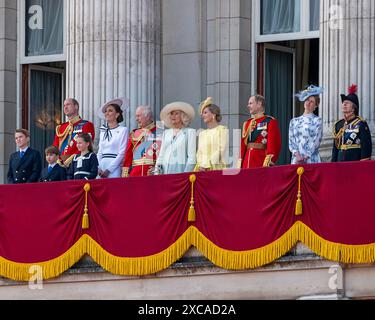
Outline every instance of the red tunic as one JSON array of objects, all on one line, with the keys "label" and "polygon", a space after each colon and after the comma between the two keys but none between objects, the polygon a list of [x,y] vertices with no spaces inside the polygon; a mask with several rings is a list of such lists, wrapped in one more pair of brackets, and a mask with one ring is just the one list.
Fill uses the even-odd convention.
[{"label": "red tunic", "polygon": [[66,122],[56,127],[56,133],[53,145],[59,149],[60,157],[60,161],[67,166],[69,165],[73,156],[80,153],[77,148],[76,143],[76,138],[79,133],[89,133],[94,141],[95,135],[95,130],[94,126],[91,122],[84,120],[79,117],[77,117],[67,122]]},{"label": "red tunic", "polygon": [[256,119],[250,119],[244,123],[241,142],[241,168],[252,168],[267,167],[277,162],[281,148],[281,135],[277,120],[269,116],[265,115]]},{"label": "red tunic", "polygon": [[156,138],[156,127],[154,122],[145,128],[137,129],[133,130],[130,134],[125,155],[122,172],[122,177],[133,176],[147,176],[149,169],[155,166],[156,161],[160,148],[160,142]]}]

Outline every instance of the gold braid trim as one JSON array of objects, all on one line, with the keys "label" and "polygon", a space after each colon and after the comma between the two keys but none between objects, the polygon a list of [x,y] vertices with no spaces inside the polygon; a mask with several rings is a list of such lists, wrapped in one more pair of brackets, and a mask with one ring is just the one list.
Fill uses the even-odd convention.
[{"label": "gold braid trim", "polygon": [[256,121],[257,120],[253,118],[250,123],[246,131],[246,126],[247,122],[244,123],[243,128],[243,132],[242,137],[243,139],[247,139],[252,132],[253,132],[257,125]]},{"label": "gold braid trim", "polygon": [[[77,116],[70,120],[68,125],[65,129],[64,132],[60,133],[61,124],[56,127],[56,135],[59,139],[59,149],[60,149],[63,142],[67,137],[73,133],[74,128],[74,124],[75,124],[83,119],[80,118],[80,116]],[[68,146],[70,142],[71,141],[68,141]]]},{"label": "gold braid trim", "polygon": [[142,130],[142,133],[138,139],[135,139],[134,136],[134,132],[131,133],[131,135],[133,146],[132,152],[134,152],[134,151],[138,145],[142,140],[143,138],[147,137],[150,132],[151,134],[151,131],[155,126],[154,122],[151,122],[149,125],[143,128],[139,128],[138,130]]},{"label": "gold braid trim", "polygon": [[345,122],[343,126],[337,133],[336,130],[336,126],[338,122],[342,121],[343,120],[340,120],[336,122],[333,127],[333,134],[335,142],[335,145],[337,149],[340,149],[340,145],[341,146],[343,141],[342,140],[343,137],[346,129],[346,124]]},{"label": "gold braid trim", "polygon": [[264,167],[269,167],[275,164],[272,161],[272,157],[273,159],[274,155],[267,155],[264,161],[263,166]]}]

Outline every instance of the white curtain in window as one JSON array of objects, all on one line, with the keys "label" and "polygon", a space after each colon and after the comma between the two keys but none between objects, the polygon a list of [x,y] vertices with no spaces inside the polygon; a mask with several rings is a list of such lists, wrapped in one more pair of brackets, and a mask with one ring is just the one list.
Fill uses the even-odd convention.
[{"label": "white curtain in window", "polygon": [[310,31],[318,31],[320,28],[320,0],[310,0]]},{"label": "white curtain in window", "polygon": [[[25,48],[25,56],[31,56],[61,54],[63,53],[63,14],[64,0],[26,0],[25,25],[25,39],[26,43]],[[34,6],[30,14],[29,9]],[[40,15],[42,19],[39,18]]]},{"label": "white curtain in window", "polygon": [[261,0],[261,25],[262,35],[273,34],[300,32],[300,22],[301,0]]}]

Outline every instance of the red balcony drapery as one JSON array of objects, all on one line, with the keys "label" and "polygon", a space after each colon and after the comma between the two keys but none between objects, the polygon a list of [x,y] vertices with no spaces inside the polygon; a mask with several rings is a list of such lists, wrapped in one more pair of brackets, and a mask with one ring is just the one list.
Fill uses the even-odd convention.
[{"label": "red balcony drapery", "polygon": [[82,222],[85,205],[84,181],[0,186],[0,275],[17,280],[30,280],[30,266],[37,265],[42,267],[44,279],[57,276],[73,265],[85,254],[89,254],[97,263],[110,272],[122,275],[145,275],[163,270],[179,259],[192,246],[196,246],[207,258],[220,267],[237,270],[259,267],[269,263],[284,255],[299,241],[303,242],[319,255],[331,260],[346,263],[375,263],[375,209],[371,202],[375,188],[375,161],[350,163],[307,165],[301,179],[302,215],[296,216],[295,212],[298,190],[297,166],[288,166],[260,169],[243,170],[237,174],[227,171],[197,173],[194,188],[195,221],[188,222],[191,194],[190,174],[90,181],[90,190],[87,194],[89,229],[82,229]]}]

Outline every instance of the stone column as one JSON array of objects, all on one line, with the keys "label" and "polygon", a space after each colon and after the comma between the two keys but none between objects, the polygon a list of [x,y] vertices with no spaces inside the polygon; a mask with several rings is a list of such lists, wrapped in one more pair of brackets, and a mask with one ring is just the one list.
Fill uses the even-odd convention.
[{"label": "stone column", "polygon": [[80,102],[82,116],[87,119],[92,120],[98,129],[100,122],[97,115],[97,110],[104,102],[113,98],[122,96],[130,99],[131,106],[125,114],[126,126],[135,128],[135,110],[138,105],[149,104],[155,111],[159,111],[160,95],[160,11],[160,0],[67,0],[67,96],[74,97]]},{"label": "stone column", "polygon": [[16,65],[17,49],[17,1],[10,0],[0,1],[0,183],[5,183],[8,166],[9,155],[15,151],[14,134],[17,123],[17,95],[16,91],[17,85],[17,69]]},{"label": "stone column", "polygon": [[324,136],[321,151],[324,160],[330,160],[333,142],[332,127],[336,121],[342,118],[340,93],[347,93],[347,88],[353,83],[358,85],[359,89],[358,94],[360,102],[360,115],[368,121],[374,139],[375,137],[375,5],[373,0],[350,1],[346,0],[323,0],[321,4],[321,49],[320,58],[321,84],[325,89],[322,100],[321,113],[324,123]]},{"label": "stone column", "polygon": [[229,127],[230,131],[230,154],[232,157],[231,165],[236,166],[239,151],[240,134],[243,122],[249,118],[249,114],[247,108],[247,104],[251,91],[252,57],[252,35],[251,31],[252,21],[252,2],[247,0],[207,0],[207,96],[212,96],[216,104],[220,106],[223,117],[223,123]]},{"label": "stone column", "polygon": [[223,122],[228,125],[230,129],[234,129],[241,128],[243,121],[249,117],[247,106],[248,99],[251,92],[251,74],[252,70],[251,43],[251,32],[252,6],[251,1],[243,0],[208,0],[207,21],[207,49],[208,53],[207,62],[207,95],[214,97],[214,100],[221,108],[223,116]]},{"label": "stone column", "polygon": [[[206,20],[207,9],[206,0],[162,0],[162,28],[163,32],[162,63],[162,81],[163,85],[162,94],[162,104],[165,105],[174,101],[184,101],[194,106],[197,111],[200,102],[206,98],[206,59],[207,55],[206,50],[207,35]],[[196,128],[201,128],[201,119],[197,113],[192,126]]]}]

